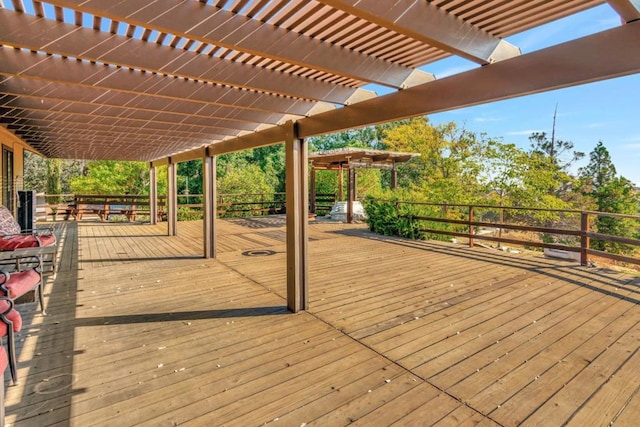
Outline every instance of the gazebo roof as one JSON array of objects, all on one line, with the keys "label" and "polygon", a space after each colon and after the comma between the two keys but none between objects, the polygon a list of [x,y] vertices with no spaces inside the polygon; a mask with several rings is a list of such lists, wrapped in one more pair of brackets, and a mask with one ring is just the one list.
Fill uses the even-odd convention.
[{"label": "gazebo roof", "polygon": [[[100,0],[0,0],[0,126],[4,126],[38,151],[50,157],[127,160],[183,160],[283,141],[291,126],[282,126],[288,122],[297,123],[296,137],[307,137],[640,72],[640,11],[636,0],[554,0],[544,1],[442,0],[358,1],[336,0],[132,0],[111,2]],[[620,15],[622,26],[524,55],[504,38],[607,2]],[[424,70],[433,62],[453,55],[478,63],[478,68],[439,80]],[[392,89],[390,94],[378,97],[365,87],[372,83]]]},{"label": "gazebo roof", "polygon": [[352,165],[356,167],[387,168],[392,168],[394,164],[406,162],[421,155],[415,153],[411,153],[387,151],[352,147],[339,149],[322,151],[309,154],[308,158],[310,163],[315,167],[319,169],[335,169],[347,165]]}]

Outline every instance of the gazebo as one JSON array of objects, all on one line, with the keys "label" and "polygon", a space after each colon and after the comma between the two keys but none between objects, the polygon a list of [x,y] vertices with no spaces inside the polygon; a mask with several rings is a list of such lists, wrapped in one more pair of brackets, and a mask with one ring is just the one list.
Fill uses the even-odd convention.
[{"label": "gazebo", "polygon": [[391,180],[390,185],[392,189],[397,188],[397,164],[407,162],[413,158],[418,157],[417,153],[396,152],[361,148],[348,147],[340,149],[323,151],[309,154],[310,172],[310,212],[315,213],[316,199],[316,170],[327,170],[338,171],[338,188],[337,201],[344,201],[343,189],[344,185],[343,169],[347,169],[347,213],[346,217],[348,224],[354,220],[353,204],[357,197],[357,190],[356,169],[363,168],[385,169],[391,171]]}]

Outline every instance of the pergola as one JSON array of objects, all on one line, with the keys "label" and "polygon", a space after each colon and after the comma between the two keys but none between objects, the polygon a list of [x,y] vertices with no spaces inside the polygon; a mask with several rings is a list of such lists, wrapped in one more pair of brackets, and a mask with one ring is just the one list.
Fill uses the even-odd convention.
[{"label": "pergola", "polygon": [[[150,161],[153,200],[157,165],[169,165],[168,234],[176,234],[176,163],[204,158],[205,209],[204,256],[215,257],[215,183],[216,155],[283,142],[286,147],[287,197],[288,306],[293,312],[307,307],[307,137],[637,73],[640,69],[640,5],[637,0],[551,0],[547,1],[445,0],[154,0],[54,0],[46,1],[0,0],[0,123],[34,149],[48,157]],[[504,38],[607,2],[620,15],[622,26],[524,55]],[[479,64],[476,69],[439,80],[418,68],[454,54]],[[371,83],[398,90],[380,98],[363,87]]]},{"label": "pergola", "polygon": [[353,203],[356,199],[357,191],[356,169],[363,168],[385,169],[391,171],[391,180],[390,185],[392,189],[397,188],[397,164],[407,162],[420,154],[367,149],[363,148],[348,147],[343,149],[328,150],[309,154],[310,172],[310,210],[315,214],[316,194],[316,170],[332,170],[338,172],[338,201],[344,200],[343,190],[344,182],[343,169],[347,170],[347,212],[346,219],[349,224],[353,221]]}]

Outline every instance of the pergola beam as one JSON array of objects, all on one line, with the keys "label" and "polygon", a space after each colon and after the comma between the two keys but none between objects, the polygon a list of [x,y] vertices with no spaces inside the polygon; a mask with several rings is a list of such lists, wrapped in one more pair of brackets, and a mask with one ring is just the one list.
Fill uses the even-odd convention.
[{"label": "pergola beam", "polygon": [[345,105],[359,89],[320,81],[220,58],[127,37],[97,31],[65,23],[14,12],[6,9],[0,9],[0,44],[23,48],[125,67],[264,92]]},{"label": "pergola beam", "polygon": [[318,0],[323,3],[420,41],[483,65],[499,61],[520,55],[520,49],[448,13],[439,7],[429,2],[421,0],[398,0],[391,2],[387,2],[376,0]]},{"label": "pergola beam", "polygon": [[132,0],[117,2],[98,0],[50,0],[49,3],[149,29],[251,54],[358,80],[401,89],[415,69],[405,67],[311,38],[297,33],[200,2],[177,2],[170,0],[158,0],[151,2],[144,0]]},{"label": "pergola beam", "polygon": [[640,72],[640,21],[514,58],[489,65],[340,109],[339,111],[320,114],[299,120],[299,135],[304,138],[329,133],[485,103],[633,74]]},{"label": "pergola beam", "polygon": [[640,20],[640,0],[609,0],[608,2],[611,7],[619,14],[622,20],[626,23],[630,23],[635,21]]},{"label": "pergola beam", "polygon": [[[640,72],[640,21],[486,66],[346,107],[301,119],[297,122],[299,137],[304,138],[444,111],[582,84],[628,75]],[[283,140],[279,126],[238,138],[234,138],[212,145],[209,149],[219,154],[273,144]]]}]

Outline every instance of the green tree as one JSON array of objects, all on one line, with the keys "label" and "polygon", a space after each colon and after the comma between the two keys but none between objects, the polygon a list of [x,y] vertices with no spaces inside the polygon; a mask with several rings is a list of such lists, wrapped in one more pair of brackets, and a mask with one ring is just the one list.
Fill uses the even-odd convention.
[{"label": "green tree", "polygon": [[[48,159],[34,153],[25,150],[24,157],[24,189],[33,190],[39,193],[43,193],[47,192],[47,167]],[[60,163],[60,191],[62,194],[71,193],[70,181],[76,177],[82,175],[87,161],[79,160],[75,160],[57,159]]]},{"label": "green tree", "polygon": [[[203,164],[201,159],[194,160],[180,163],[177,166],[177,193],[180,195],[199,195],[203,194],[203,185],[202,174]],[[201,201],[199,198],[189,197],[188,203],[198,203]],[[181,199],[181,201],[187,203],[187,201]]]},{"label": "green tree", "polygon": [[[590,163],[585,167],[580,169],[579,173],[582,183],[583,192],[594,200],[598,211],[607,213],[630,214],[637,214],[638,204],[638,198],[631,182],[625,178],[617,176],[616,170],[609,153],[603,143],[600,140],[590,155]],[[627,237],[632,237],[634,232],[634,221],[630,219],[612,216],[601,215],[596,218],[596,228],[599,233]],[[619,243],[595,239],[591,241],[592,248],[618,253],[629,253],[633,251],[632,247]]]},{"label": "green tree", "polygon": [[567,170],[573,164],[584,157],[584,153],[574,150],[574,145],[571,141],[567,141],[556,139],[554,134],[549,138],[545,132],[534,132],[529,138],[533,152],[538,153],[546,157],[550,160],[550,164],[556,168],[562,170]]},{"label": "green tree", "polygon": [[218,192],[222,194],[235,194],[258,193],[269,193],[273,192],[273,188],[270,184],[267,175],[255,164],[248,164],[241,168],[237,167],[228,169],[217,181],[218,188]]},{"label": "green tree", "polygon": [[61,163],[60,159],[51,159],[51,158],[46,161],[47,170],[46,179],[46,193],[54,196],[49,197],[47,201],[52,204],[56,204],[60,201],[61,187],[60,183],[61,167]]},{"label": "green tree", "polygon": [[511,143],[503,143],[499,141],[490,140],[487,144],[483,162],[483,166],[479,176],[480,183],[488,200],[494,202],[501,206],[510,206],[514,204],[518,196],[523,193],[525,183],[523,179],[528,168],[529,162],[529,155]]},{"label": "green tree", "polygon": [[[148,194],[149,190],[149,167],[147,162],[101,161],[88,162],[85,175],[79,176],[71,180],[71,188],[74,193],[79,194]],[[167,174],[158,173],[159,181],[158,191],[160,195],[166,192],[166,179],[161,178]],[[163,182],[164,189],[159,185]]]},{"label": "green tree", "polygon": [[400,184],[404,186],[408,185],[420,188],[435,202],[463,203],[473,200],[479,192],[478,177],[481,170],[481,160],[486,140],[460,127],[452,122],[435,126],[430,125],[427,117],[419,117],[404,122],[398,126],[385,130],[383,144],[389,150],[420,153],[419,157],[410,164],[399,167],[401,177]]}]

